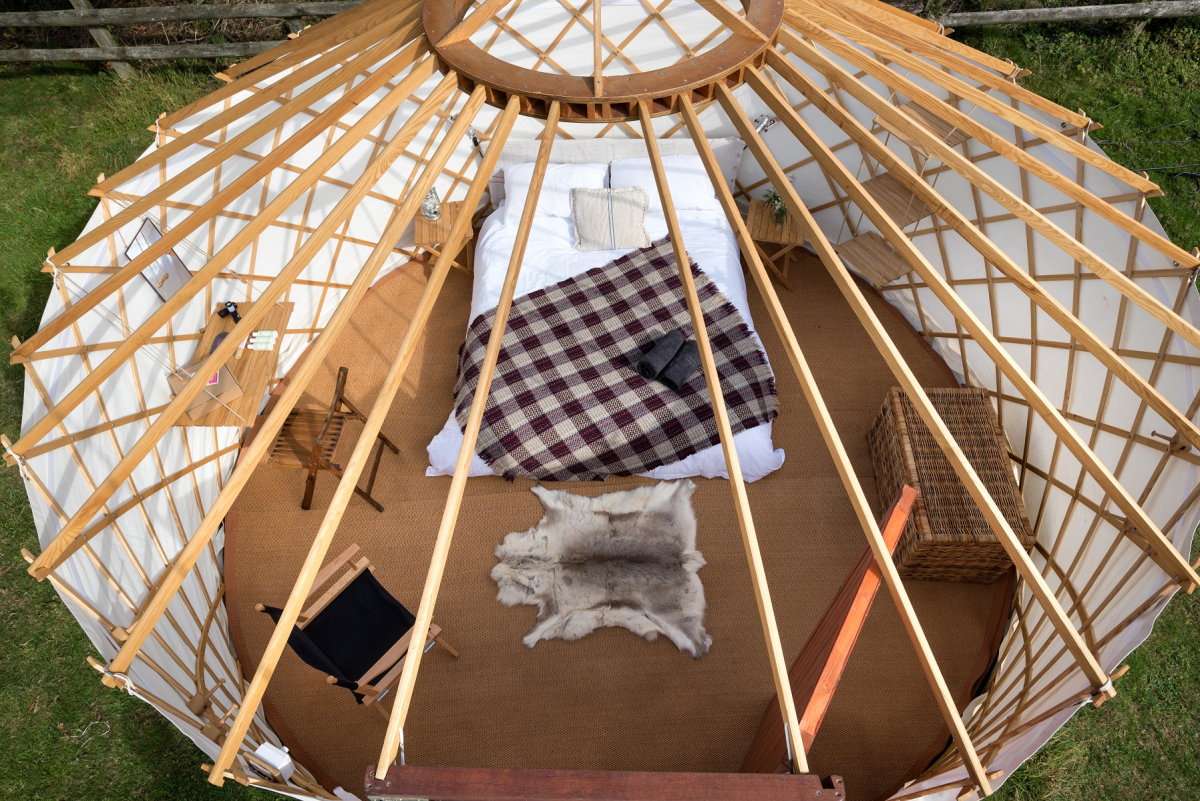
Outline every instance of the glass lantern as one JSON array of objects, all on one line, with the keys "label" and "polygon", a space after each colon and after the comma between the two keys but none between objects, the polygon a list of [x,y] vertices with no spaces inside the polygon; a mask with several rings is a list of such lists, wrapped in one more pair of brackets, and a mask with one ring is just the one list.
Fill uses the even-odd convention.
[{"label": "glass lantern", "polygon": [[432,221],[438,220],[441,216],[440,201],[436,188],[431,188],[429,192],[424,199],[421,206],[421,213],[425,220]]}]

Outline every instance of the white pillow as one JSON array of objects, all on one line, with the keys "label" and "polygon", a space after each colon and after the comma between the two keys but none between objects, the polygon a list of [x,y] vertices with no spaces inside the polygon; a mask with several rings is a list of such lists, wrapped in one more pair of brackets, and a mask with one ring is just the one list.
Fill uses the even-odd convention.
[{"label": "white pillow", "polygon": [[[715,190],[699,155],[676,155],[662,158],[673,204],[677,210],[721,210],[721,206],[715,195]],[[662,205],[649,157],[614,160],[610,165],[610,184],[612,188],[639,186],[645,188],[650,200],[649,211],[663,212]]]},{"label": "white pillow", "polygon": [[[538,199],[536,214],[557,217],[571,217],[571,189],[576,188],[607,188],[608,164],[549,164],[547,168]],[[513,226],[519,223],[525,204],[535,165],[531,162],[507,166],[504,170],[506,205],[505,222]]]},{"label": "white pillow", "polygon": [[[575,164],[596,163],[607,164],[618,159],[645,157],[646,153],[645,141],[641,139],[617,139],[607,136],[591,139],[557,140],[550,154],[550,164],[569,163]],[[541,140],[508,138],[498,159],[496,168],[487,184],[492,208],[498,209],[504,200],[504,168],[510,165],[536,160]],[[745,144],[738,138],[717,138],[708,140],[730,191],[736,191],[734,181],[738,173]],[[697,148],[689,136],[658,139],[660,152],[664,157],[697,153]],[[481,152],[486,153],[489,142],[481,142]]]}]

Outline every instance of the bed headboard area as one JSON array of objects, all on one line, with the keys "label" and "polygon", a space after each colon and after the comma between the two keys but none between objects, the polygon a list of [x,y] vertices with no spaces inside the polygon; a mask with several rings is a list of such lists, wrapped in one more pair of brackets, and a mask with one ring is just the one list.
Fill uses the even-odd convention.
[{"label": "bed headboard area", "polygon": [[[570,163],[605,164],[618,159],[645,157],[647,152],[642,139],[621,139],[596,138],[555,141],[548,160],[552,163]],[[504,197],[503,168],[509,165],[535,161],[541,140],[531,139],[517,140],[509,139],[500,155],[488,186],[492,206],[497,208]],[[732,191],[745,145],[740,138],[718,138],[708,140],[727,183]],[[661,156],[684,155],[697,155],[697,148],[689,137],[658,139]],[[485,152],[489,143],[483,142],[480,149]]]}]

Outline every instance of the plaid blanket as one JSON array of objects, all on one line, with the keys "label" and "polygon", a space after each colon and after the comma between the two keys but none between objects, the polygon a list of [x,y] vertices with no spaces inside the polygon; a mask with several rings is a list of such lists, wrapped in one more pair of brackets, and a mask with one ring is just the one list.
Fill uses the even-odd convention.
[{"label": "plaid blanket", "polygon": [[[640,376],[633,367],[663,334],[678,328],[690,339],[693,333],[669,236],[601,267],[514,299],[477,444],[477,453],[498,473],[510,479],[518,476],[546,480],[603,480],[606,476],[643,473],[720,443],[704,375],[697,373],[677,392]],[[693,261],[692,269],[734,434],[772,421],[778,412],[774,377],[761,349],[739,313]],[[473,320],[460,353],[455,399],[456,421],[465,428],[495,316],[495,308]]]}]

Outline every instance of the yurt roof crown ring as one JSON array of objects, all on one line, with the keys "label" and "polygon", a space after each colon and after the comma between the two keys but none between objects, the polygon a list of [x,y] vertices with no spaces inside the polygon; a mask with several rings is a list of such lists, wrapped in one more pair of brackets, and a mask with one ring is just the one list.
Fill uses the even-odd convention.
[{"label": "yurt roof crown ring", "polygon": [[783,20],[784,0],[747,0],[744,17],[719,0],[698,0],[698,5],[729,32],[724,38],[709,36],[699,42],[685,42],[662,15],[656,15],[660,23],[687,52],[676,64],[615,75],[604,66],[619,55],[626,68],[633,62],[621,49],[621,45],[605,36],[598,0],[571,16],[592,35],[594,59],[590,75],[561,74],[524,67],[493,55],[487,43],[482,47],[471,38],[493,20],[502,30],[510,27],[499,15],[510,0],[485,0],[472,9],[473,0],[426,0],[423,13],[424,28],[444,71],[452,69],[458,74],[461,89],[469,93],[478,85],[486,86],[488,103],[502,108],[513,95],[519,98],[523,115],[545,118],[551,102],[560,101],[563,120],[609,122],[638,119],[637,100],[649,100],[653,116],[676,113],[680,95],[687,92],[696,104],[710,100],[719,81],[731,88],[741,84],[746,66],[760,66]]}]

